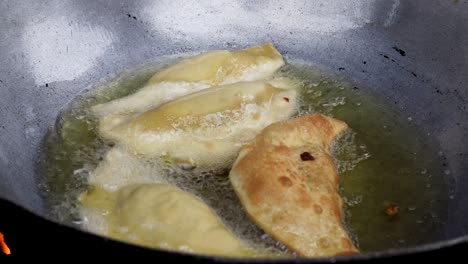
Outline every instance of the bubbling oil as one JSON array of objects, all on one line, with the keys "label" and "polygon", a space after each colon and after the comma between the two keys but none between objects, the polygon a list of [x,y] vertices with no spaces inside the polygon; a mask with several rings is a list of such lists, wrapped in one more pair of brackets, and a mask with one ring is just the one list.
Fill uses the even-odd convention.
[{"label": "bubbling oil", "polygon": [[[299,115],[311,113],[322,113],[345,121],[351,127],[334,143],[333,152],[341,178],[340,191],[346,203],[346,226],[362,252],[415,245],[430,241],[438,235],[436,230],[442,230],[445,220],[449,189],[442,175],[444,169],[438,159],[433,158],[438,155],[437,145],[402,113],[380,98],[336,76],[327,73],[314,66],[310,66],[293,61],[276,72],[277,77],[285,76],[294,79],[300,90]],[[87,179],[112,145],[99,139],[96,122],[90,111],[91,106],[116,99],[136,91],[161,67],[178,59],[170,57],[160,59],[154,63],[122,74],[116,79],[78,97],[71,104],[59,117],[44,142],[44,154],[39,165],[46,171],[41,187],[52,217],[63,223],[83,227],[78,196],[88,188]],[[159,160],[140,160],[142,166],[152,166],[158,173],[153,178],[154,182],[171,183],[198,196],[213,209],[228,228],[262,256],[283,257],[295,255],[266,234],[249,220],[231,186],[227,175],[229,170],[196,170],[188,171],[172,166],[164,158]],[[384,208],[391,204],[399,205],[399,214],[392,216],[384,215]]]}]

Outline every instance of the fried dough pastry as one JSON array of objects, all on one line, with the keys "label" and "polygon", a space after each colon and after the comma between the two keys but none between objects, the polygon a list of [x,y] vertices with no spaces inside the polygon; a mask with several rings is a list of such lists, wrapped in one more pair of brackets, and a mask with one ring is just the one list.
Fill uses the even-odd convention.
[{"label": "fried dough pastry", "polygon": [[161,165],[157,162],[151,162],[133,155],[123,148],[119,146],[115,146],[106,153],[102,161],[98,165],[95,170],[90,173],[88,179],[88,184],[110,191],[114,191],[127,185],[133,184],[154,183],[162,182],[160,175],[164,173]]},{"label": "fried dough pastry", "polygon": [[272,123],[288,119],[296,112],[296,100],[297,92],[289,87],[284,89],[275,87],[266,82],[259,81],[255,82],[243,82],[211,88],[188,95],[151,110],[108,130],[101,129],[101,136],[131,149],[136,154],[152,157],[168,156],[177,163],[189,164],[193,166],[209,167],[228,166],[234,160],[241,146],[251,141],[259,131]]},{"label": "fried dough pastry", "polygon": [[197,197],[176,187],[165,184],[138,184],[134,185],[128,185],[114,192],[108,192],[95,186],[81,196],[82,207],[81,214],[85,220],[85,226],[92,232],[144,246],[204,254],[227,256],[249,256],[253,254],[234,234],[223,225],[211,208]]},{"label": "fried dough pastry", "polygon": [[125,97],[94,106],[91,111],[99,118],[101,123],[100,127],[106,129],[116,125],[137,114],[145,112],[160,105],[185,95],[199,91],[211,87],[245,81],[252,81],[263,80],[269,77],[277,70],[284,65],[284,61],[281,55],[275,48],[271,42],[263,45],[251,47],[246,49],[232,51],[224,50],[215,50],[206,52],[183,60],[169,67],[157,72],[146,84],[145,86],[136,92]]},{"label": "fried dough pastry", "polygon": [[330,145],[336,136],[348,127],[344,122],[318,114],[301,116],[288,121],[273,124],[267,127],[256,137],[254,142],[243,147],[229,175],[231,183],[248,215],[266,232],[295,252],[303,256],[328,256],[357,253],[358,251],[351,241],[343,224],[343,201],[337,191],[339,178],[333,159],[330,154]]}]

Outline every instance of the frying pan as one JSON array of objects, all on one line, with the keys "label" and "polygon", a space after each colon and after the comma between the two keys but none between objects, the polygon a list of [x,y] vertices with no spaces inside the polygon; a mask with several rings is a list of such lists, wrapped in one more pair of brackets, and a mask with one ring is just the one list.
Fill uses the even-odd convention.
[{"label": "frying pan", "polygon": [[[468,239],[468,122],[468,3],[462,0],[437,1],[433,0],[343,1],[324,0],[308,1],[155,1],[143,0],[127,1],[111,0],[91,1],[52,0],[48,1],[0,1],[1,32],[0,37],[0,181],[0,198],[24,208],[37,218],[67,229],[47,212],[38,184],[43,176],[37,169],[36,161],[40,152],[41,142],[62,108],[76,96],[100,83],[110,80],[125,69],[144,63],[158,56],[214,49],[228,49],[245,47],[266,42],[273,42],[284,55],[318,65],[347,78],[395,104],[419,126],[425,129],[447,158],[450,175],[441,176],[453,186],[447,217],[441,235],[418,246],[345,257],[321,259],[327,261],[349,261],[433,250],[465,243]],[[95,237],[90,234],[74,230],[86,236]],[[159,250],[141,249],[161,254]],[[128,248],[138,248],[130,245],[122,245]],[[180,254],[170,253],[174,258]]]}]

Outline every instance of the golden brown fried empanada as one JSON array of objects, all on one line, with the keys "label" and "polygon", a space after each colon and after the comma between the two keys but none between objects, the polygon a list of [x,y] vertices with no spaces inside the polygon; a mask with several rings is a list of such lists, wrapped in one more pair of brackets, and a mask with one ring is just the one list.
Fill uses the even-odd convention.
[{"label": "golden brown fried empanada", "polygon": [[352,243],[348,234],[342,223],[343,217],[342,209],[343,201],[337,191],[339,180],[333,159],[330,154],[330,145],[334,138],[348,127],[344,122],[318,114],[304,116],[288,121],[273,124],[265,128],[256,138],[254,142],[243,147],[230,173],[230,180],[245,209],[252,219],[265,231],[294,251],[303,256],[328,256],[355,253],[359,252]]}]

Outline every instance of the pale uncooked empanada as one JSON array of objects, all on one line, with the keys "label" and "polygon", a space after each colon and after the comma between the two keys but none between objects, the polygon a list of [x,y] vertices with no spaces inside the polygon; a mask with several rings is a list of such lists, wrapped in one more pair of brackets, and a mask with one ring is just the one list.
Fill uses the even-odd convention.
[{"label": "pale uncooked empanada", "polygon": [[225,166],[234,160],[240,147],[254,138],[259,131],[270,124],[291,117],[296,111],[296,100],[297,92],[293,89],[285,89],[274,87],[266,82],[243,82],[210,88],[175,100],[140,115],[131,120],[107,130],[101,129],[101,136],[127,147],[136,153],[151,157],[168,156],[178,162],[187,163],[197,166]]},{"label": "pale uncooked empanada", "polygon": [[[82,215],[85,220],[85,225],[90,231],[117,239],[144,246],[212,255],[231,256],[251,256],[252,252],[235,236],[221,222],[210,208],[198,198],[173,186],[164,184],[141,184],[127,186],[115,192],[107,192],[98,188],[93,188],[81,197],[83,206]],[[95,228],[100,225],[100,229]]]},{"label": "pale uncooked empanada", "polygon": [[279,68],[284,65],[284,61],[281,55],[270,42],[263,45],[235,51],[219,50],[210,51],[184,60],[158,72],[149,80],[145,86],[133,94],[107,103],[97,105],[92,108],[93,113],[100,119],[102,128],[106,129],[122,122],[130,116],[147,111],[164,103],[188,94],[204,89],[215,86],[243,81],[251,81],[262,80],[269,77]]},{"label": "pale uncooked empanada", "polygon": [[342,223],[343,217],[342,211],[343,201],[337,191],[339,180],[333,159],[330,154],[330,144],[335,137],[348,127],[344,122],[321,115],[316,114],[303,116],[292,120],[273,124],[264,129],[256,138],[254,142],[243,147],[230,173],[230,180],[241,202],[249,216],[265,231],[292,250],[303,256],[329,256],[341,254],[349,254],[359,252],[352,243],[348,234]]},{"label": "pale uncooked empanada", "polygon": [[106,153],[103,160],[99,163],[97,167],[88,177],[88,182],[90,185],[97,186],[108,191],[114,191],[129,184],[156,183],[161,183],[166,181],[160,176],[164,174],[161,164],[156,161],[151,162],[142,158],[136,157],[120,146],[115,146]]},{"label": "pale uncooked empanada", "polygon": [[185,60],[156,74],[149,80],[149,84],[165,81],[180,82],[178,81],[189,82],[202,82],[214,86],[242,81],[249,81],[262,80],[270,76],[280,67],[285,64],[281,55],[275,48],[271,42],[266,44],[236,51],[218,50],[210,51],[194,57]]}]

